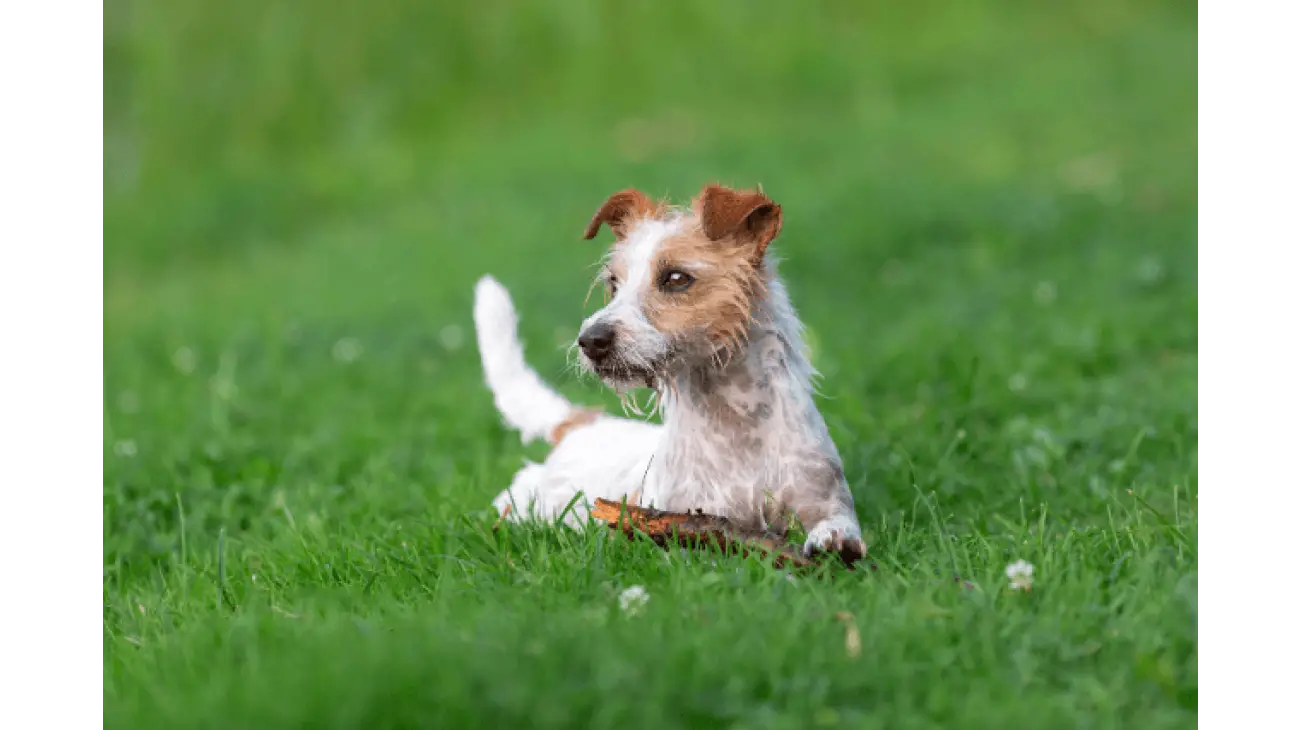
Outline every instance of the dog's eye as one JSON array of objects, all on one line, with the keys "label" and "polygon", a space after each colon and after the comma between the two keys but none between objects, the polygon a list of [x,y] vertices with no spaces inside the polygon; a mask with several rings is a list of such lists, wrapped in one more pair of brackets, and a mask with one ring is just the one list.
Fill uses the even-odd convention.
[{"label": "dog's eye", "polygon": [[660,280],[660,287],[663,291],[671,293],[678,293],[686,291],[694,282],[695,278],[688,274],[679,270],[674,270],[665,271]]},{"label": "dog's eye", "polygon": [[612,298],[617,295],[618,287],[618,281],[612,277],[609,277],[606,282],[610,298]]}]

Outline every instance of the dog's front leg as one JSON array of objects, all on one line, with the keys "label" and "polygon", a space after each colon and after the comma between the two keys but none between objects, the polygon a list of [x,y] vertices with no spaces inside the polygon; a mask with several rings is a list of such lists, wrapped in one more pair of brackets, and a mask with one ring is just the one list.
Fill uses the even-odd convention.
[{"label": "dog's front leg", "polygon": [[837,462],[813,470],[805,476],[806,480],[792,489],[789,494],[788,504],[807,531],[807,537],[803,549],[806,555],[821,552],[836,553],[849,564],[865,556],[866,548],[852,498],[841,467]]}]

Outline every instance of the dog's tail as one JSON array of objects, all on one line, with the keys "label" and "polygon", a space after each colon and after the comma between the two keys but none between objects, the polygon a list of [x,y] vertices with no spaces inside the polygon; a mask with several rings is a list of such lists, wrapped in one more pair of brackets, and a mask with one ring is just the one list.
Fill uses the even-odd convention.
[{"label": "dog's tail", "polygon": [[517,314],[507,290],[491,276],[483,276],[476,285],[474,311],[478,343],[487,384],[494,396],[495,404],[509,426],[519,431],[521,439],[525,444],[539,438],[555,443],[558,428],[570,420],[579,409],[544,383],[536,372],[527,365],[517,331]]}]

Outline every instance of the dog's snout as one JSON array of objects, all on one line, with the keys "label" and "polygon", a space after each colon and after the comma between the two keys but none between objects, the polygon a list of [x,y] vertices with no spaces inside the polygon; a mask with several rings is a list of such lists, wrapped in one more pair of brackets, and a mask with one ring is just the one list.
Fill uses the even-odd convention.
[{"label": "dog's snout", "polygon": [[579,336],[578,343],[584,353],[593,361],[599,361],[608,355],[613,349],[616,337],[616,331],[612,325],[600,321],[589,326]]}]

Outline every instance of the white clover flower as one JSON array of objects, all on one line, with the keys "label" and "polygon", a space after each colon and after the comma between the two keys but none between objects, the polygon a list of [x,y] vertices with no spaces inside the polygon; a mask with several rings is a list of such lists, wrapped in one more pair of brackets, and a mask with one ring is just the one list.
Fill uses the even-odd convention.
[{"label": "white clover flower", "polygon": [[619,595],[619,603],[621,610],[630,615],[637,615],[648,601],[650,597],[648,593],[643,586],[637,585],[626,589]]},{"label": "white clover flower", "polygon": [[445,350],[452,352],[459,350],[464,345],[464,334],[462,328],[455,324],[449,324],[440,330],[438,336],[440,343]]},{"label": "white clover flower", "polygon": [[1057,289],[1055,284],[1050,281],[1042,281],[1034,288],[1033,297],[1035,302],[1042,306],[1048,305],[1054,302],[1057,297]]},{"label": "white clover flower", "polygon": [[337,341],[332,348],[332,355],[335,360],[342,363],[350,363],[355,361],[361,357],[364,348],[358,339],[350,337],[345,337]]},{"label": "white clover flower", "polygon": [[1009,580],[1012,589],[1028,592],[1032,586],[1034,565],[1023,560],[1018,560],[1008,565],[1005,572]]},{"label": "white clover flower", "polygon": [[134,413],[138,412],[140,405],[139,399],[135,393],[131,391],[123,391],[118,398],[118,406],[121,411],[125,413]]},{"label": "white clover flower", "polygon": [[198,362],[198,358],[194,350],[188,347],[180,347],[173,353],[172,362],[175,368],[182,374],[188,375],[194,372],[197,367]]}]

